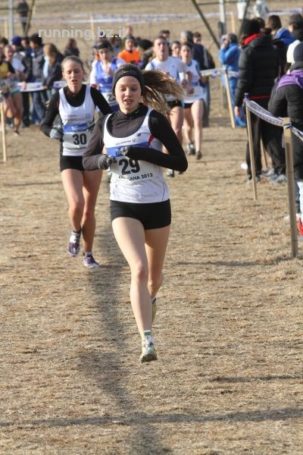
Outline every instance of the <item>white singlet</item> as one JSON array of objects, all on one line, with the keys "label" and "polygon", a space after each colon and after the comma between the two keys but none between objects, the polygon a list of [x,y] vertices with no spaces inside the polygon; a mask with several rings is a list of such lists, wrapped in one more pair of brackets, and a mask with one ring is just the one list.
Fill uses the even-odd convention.
[{"label": "white singlet", "polygon": [[94,122],[94,114],[96,108],[90,93],[91,88],[87,84],[86,88],[84,101],[82,105],[78,107],[71,106],[66,99],[63,87],[59,91],[60,100],[59,105],[59,112],[63,125],[63,150],[62,152],[63,156],[82,156],[86,147]]},{"label": "white singlet", "polygon": [[116,157],[117,161],[110,166],[110,170],[112,174],[110,185],[110,199],[116,201],[134,203],[153,203],[165,201],[169,199],[169,194],[167,185],[163,176],[162,169],[160,166],[141,160],[134,160],[122,155],[119,150],[124,147],[132,145],[138,147],[150,147],[159,150],[163,149],[160,141],[152,136],[148,125],[151,109],[149,109],[141,126],[136,132],[129,136],[124,138],[117,138],[112,136],[108,131],[107,125],[110,114],[106,118],[104,126],[103,140],[107,155]]},{"label": "white singlet", "polygon": [[193,59],[190,64],[186,64],[186,72],[191,73],[192,77],[190,84],[190,91],[185,89],[185,95],[183,100],[185,104],[193,103],[194,101],[202,99],[206,102],[207,98],[207,93],[206,89],[200,83],[200,74],[199,63]]},{"label": "white singlet", "polygon": [[[181,83],[185,76],[186,69],[184,63],[177,57],[170,56],[164,61],[160,61],[155,58],[146,65],[145,70],[154,70],[161,71],[168,74],[178,82]],[[175,100],[176,99],[173,95],[169,95],[164,97],[169,101]]]}]

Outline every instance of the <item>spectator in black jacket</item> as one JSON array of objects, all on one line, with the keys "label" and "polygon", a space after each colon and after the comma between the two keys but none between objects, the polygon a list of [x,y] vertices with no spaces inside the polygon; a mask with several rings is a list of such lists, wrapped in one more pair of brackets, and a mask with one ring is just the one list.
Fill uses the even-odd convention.
[{"label": "spectator in black jacket", "polygon": [[[236,90],[235,103],[235,115],[239,116],[245,93],[247,93],[250,99],[256,102],[265,109],[267,109],[271,91],[279,71],[279,58],[278,51],[272,44],[271,36],[266,34],[260,33],[260,24],[256,19],[246,20],[243,28],[244,36],[240,53],[239,64],[239,76]],[[262,168],[260,141],[262,139],[264,145],[271,157],[275,174],[272,179],[278,182],[285,180],[285,158],[284,151],[282,147],[282,129],[274,126],[262,120],[257,115],[251,114],[254,144],[254,151],[257,179],[260,179]],[[251,173],[249,148],[247,143],[246,156],[246,160],[248,168],[248,176],[251,180]]]},{"label": "spectator in black jacket", "polygon": [[[272,92],[269,104],[269,110],[273,115],[283,117],[289,117],[293,126],[303,132],[303,42],[295,47],[293,56],[294,58],[294,63],[291,67],[289,73],[284,75],[276,84]],[[294,135],[292,139],[294,155],[294,168],[295,178],[299,191],[297,203],[297,213],[300,214],[297,221],[299,235],[303,238],[303,150],[303,142]]]}]

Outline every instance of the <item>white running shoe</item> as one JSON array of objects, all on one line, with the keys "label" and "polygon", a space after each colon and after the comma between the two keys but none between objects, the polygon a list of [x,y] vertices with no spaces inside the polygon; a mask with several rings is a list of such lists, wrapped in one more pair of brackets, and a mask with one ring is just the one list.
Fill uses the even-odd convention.
[{"label": "white running shoe", "polygon": [[91,269],[100,268],[101,266],[94,258],[90,253],[89,255],[85,255],[83,259],[83,265],[88,268]]},{"label": "white running shoe", "polygon": [[70,256],[73,257],[77,256],[80,250],[80,245],[81,231],[79,232],[72,231],[70,235],[68,247],[67,249]]},{"label": "white running shoe", "polygon": [[175,177],[175,173],[174,170],[169,169],[166,174],[168,177]]},{"label": "white running shoe", "polygon": [[155,349],[153,337],[150,335],[145,335],[142,340],[142,352],[140,358],[141,363],[149,362],[152,361],[157,360],[157,354]]}]

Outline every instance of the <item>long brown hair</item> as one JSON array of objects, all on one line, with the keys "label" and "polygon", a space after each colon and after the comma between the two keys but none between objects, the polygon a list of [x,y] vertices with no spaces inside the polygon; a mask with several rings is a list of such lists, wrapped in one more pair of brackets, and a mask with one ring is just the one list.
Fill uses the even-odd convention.
[{"label": "long brown hair", "polygon": [[142,94],[143,99],[144,103],[149,105],[160,112],[165,113],[169,110],[165,99],[165,95],[171,95],[180,100],[183,100],[184,94],[182,87],[177,83],[175,79],[163,72],[154,70],[142,71],[144,82],[144,90]]}]

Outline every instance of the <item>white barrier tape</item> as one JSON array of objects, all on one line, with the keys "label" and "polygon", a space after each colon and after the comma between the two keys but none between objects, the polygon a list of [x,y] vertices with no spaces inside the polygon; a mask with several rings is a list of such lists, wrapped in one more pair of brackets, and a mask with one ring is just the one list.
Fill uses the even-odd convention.
[{"label": "white barrier tape", "polygon": [[253,113],[267,122],[273,124],[273,125],[291,129],[292,133],[297,137],[303,142],[303,132],[299,130],[295,127],[290,124],[292,123],[286,124],[285,124],[281,118],[274,117],[270,112],[263,108],[255,102],[248,99],[244,99],[244,104],[248,107],[249,111]]},{"label": "white barrier tape", "polygon": [[46,87],[41,83],[43,82],[30,82],[26,83],[22,82],[20,82],[19,81],[18,86],[21,92],[32,92],[46,90]]},{"label": "white barrier tape", "polygon": [[273,125],[281,127],[283,127],[283,120],[280,118],[274,117],[270,112],[263,108],[257,103],[253,101],[248,99],[244,99],[244,104],[248,107],[249,111],[253,113],[262,119]]},{"label": "white barrier tape", "polygon": [[228,77],[237,77],[239,76],[239,72],[233,71],[226,71],[225,68],[216,68],[212,69],[204,70],[200,71],[201,76],[209,76],[213,78],[220,77],[227,72]]},{"label": "white barrier tape", "polygon": [[293,134],[303,142],[303,132],[299,130],[295,127],[292,126],[291,129]]},{"label": "white barrier tape", "polygon": [[221,76],[223,73],[224,75],[224,70],[219,68],[220,69],[211,69],[200,71],[201,76],[205,77],[209,76],[213,78],[215,78]]}]

